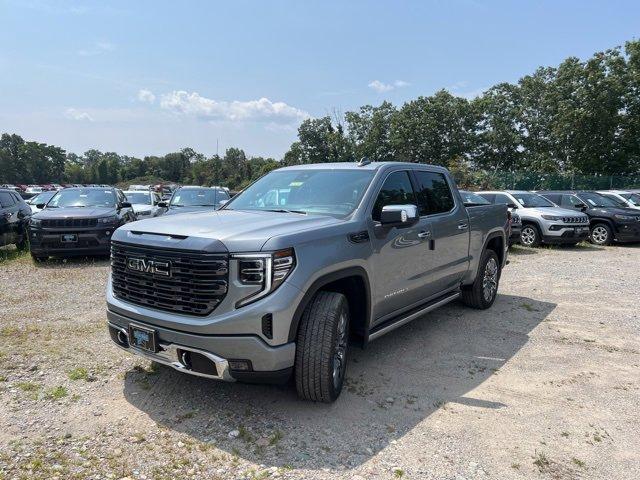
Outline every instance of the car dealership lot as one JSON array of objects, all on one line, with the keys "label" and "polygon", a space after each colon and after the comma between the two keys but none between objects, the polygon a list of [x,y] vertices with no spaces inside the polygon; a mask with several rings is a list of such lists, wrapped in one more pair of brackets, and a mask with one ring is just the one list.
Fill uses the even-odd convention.
[{"label": "car dealership lot", "polygon": [[501,279],[500,294],[492,310],[472,311],[455,302],[387,335],[364,350],[353,348],[345,391],[335,404],[323,405],[297,400],[294,388],[222,383],[186,376],[165,368],[153,369],[149,363],[116,349],[106,332],[104,293],[109,264],[105,259],[55,261],[34,265],[26,255],[0,264],[0,478],[265,478],[273,476],[299,478],[640,478],[640,426],[638,400],[640,388],[640,311],[637,306],[640,245],[601,247],[583,245],[573,248],[514,249]]}]

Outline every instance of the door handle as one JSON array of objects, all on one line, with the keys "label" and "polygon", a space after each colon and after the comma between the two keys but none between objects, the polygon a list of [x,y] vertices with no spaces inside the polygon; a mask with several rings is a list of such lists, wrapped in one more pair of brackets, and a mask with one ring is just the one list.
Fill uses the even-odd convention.
[{"label": "door handle", "polygon": [[432,234],[431,233],[430,231],[420,231],[422,232],[418,233],[418,237],[422,239],[430,238]]},{"label": "door handle", "polygon": [[460,230],[464,230],[468,228],[468,224],[466,223],[460,223],[457,228]]}]

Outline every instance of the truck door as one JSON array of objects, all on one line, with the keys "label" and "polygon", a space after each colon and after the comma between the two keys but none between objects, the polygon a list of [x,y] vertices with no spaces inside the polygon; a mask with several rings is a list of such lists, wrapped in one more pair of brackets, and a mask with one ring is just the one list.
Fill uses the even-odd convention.
[{"label": "truck door", "polygon": [[424,283],[422,290],[426,298],[434,297],[458,285],[469,267],[469,236],[470,228],[468,215],[466,209],[458,197],[453,195],[452,186],[443,172],[415,169],[414,174],[421,222],[426,222],[430,236],[429,248],[421,250],[420,264],[429,269],[423,279]]},{"label": "truck door", "polygon": [[407,228],[383,227],[380,223],[380,215],[383,207],[387,205],[417,205],[417,201],[408,170],[399,170],[388,174],[378,192],[371,213],[372,225],[370,234],[373,251],[371,262],[373,272],[372,285],[374,323],[378,323],[395,312],[423,299],[422,285],[425,266],[419,261],[423,249],[427,248],[425,241],[419,236],[422,227],[419,223]]}]

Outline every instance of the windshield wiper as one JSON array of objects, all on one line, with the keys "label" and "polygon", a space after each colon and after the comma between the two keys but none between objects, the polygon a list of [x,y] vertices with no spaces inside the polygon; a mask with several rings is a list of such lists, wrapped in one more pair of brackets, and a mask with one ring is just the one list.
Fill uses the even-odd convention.
[{"label": "windshield wiper", "polygon": [[281,213],[294,213],[306,215],[308,213],[307,212],[299,210],[278,209],[263,209],[263,211],[267,211]]}]

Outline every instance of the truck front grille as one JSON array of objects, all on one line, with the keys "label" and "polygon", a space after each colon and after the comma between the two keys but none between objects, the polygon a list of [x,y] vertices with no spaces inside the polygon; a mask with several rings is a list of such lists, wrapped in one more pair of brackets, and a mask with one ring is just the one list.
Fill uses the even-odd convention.
[{"label": "truck front grille", "polygon": [[583,217],[567,216],[569,217],[563,217],[563,222],[566,223],[588,223],[588,220]]},{"label": "truck front grille", "polygon": [[228,284],[228,255],[181,251],[137,246],[116,242],[111,242],[111,267],[113,292],[116,297],[131,303],[157,309],[199,316],[208,315],[220,304],[226,295]]}]

